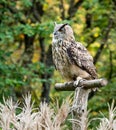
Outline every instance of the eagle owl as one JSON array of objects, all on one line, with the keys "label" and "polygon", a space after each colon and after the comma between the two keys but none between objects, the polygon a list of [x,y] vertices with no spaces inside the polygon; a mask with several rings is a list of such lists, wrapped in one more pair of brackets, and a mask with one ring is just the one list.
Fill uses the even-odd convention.
[{"label": "eagle owl", "polygon": [[93,63],[93,59],[89,52],[87,50],[80,42],[76,42],[75,39],[72,28],[67,24],[55,24],[53,35],[52,48],[53,61],[55,65],[55,68],[60,72],[63,77],[70,81],[71,80],[75,80],[79,77],[83,79],[88,79],[86,80],[92,79],[96,79],[97,77],[96,69]]}]

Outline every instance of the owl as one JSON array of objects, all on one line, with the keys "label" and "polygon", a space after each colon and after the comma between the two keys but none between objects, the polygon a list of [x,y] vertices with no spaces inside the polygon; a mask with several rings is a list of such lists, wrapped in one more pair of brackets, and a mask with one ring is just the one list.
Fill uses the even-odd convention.
[{"label": "owl", "polygon": [[76,42],[75,39],[73,31],[71,27],[71,26],[66,23],[67,24],[55,24],[53,35],[52,44],[52,52],[53,60],[55,67],[65,79],[69,81],[74,80],[74,81],[79,77],[86,80],[94,79],[98,78],[97,77],[96,69],[93,63],[93,59],[89,52],[88,51],[80,42]]}]

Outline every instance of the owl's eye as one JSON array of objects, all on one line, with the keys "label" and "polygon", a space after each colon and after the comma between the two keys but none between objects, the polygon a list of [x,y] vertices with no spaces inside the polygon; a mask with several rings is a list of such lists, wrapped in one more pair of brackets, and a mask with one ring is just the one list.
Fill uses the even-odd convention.
[{"label": "owl's eye", "polygon": [[61,32],[64,30],[60,29],[57,31]]},{"label": "owl's eye", "polygon": [[64,28],[61,28],[57,31],[62,32],[64,31]]}]

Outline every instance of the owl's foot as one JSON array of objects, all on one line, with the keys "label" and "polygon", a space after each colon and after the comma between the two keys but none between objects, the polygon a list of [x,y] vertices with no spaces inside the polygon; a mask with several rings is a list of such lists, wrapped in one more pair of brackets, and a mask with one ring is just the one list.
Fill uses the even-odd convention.
[{"label": "owl's foot", "polygon": [[86,80],[80,77],[77,77],[75,83],[74,81],[74,86],[77,87],[81,81],[82,82],[84,80]]}]

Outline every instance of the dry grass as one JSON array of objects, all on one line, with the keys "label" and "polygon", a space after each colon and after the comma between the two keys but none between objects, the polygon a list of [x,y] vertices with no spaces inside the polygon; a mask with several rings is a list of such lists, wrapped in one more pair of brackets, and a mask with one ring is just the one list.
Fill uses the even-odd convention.
[{"label": "dry grass", "polygon": [[[31,103],[31,95],[28,94],[28,95],[24,97],[24,101],[23,106],[22,108],[19,107],[19,103],[14,103],[11,98],[7,100],[4,99],[4,104],[0,103],[0,128],[3,130],[60,130],[64,129],[65,124],[64,124],[68,115],[69,111],[69,104],[67,101],[63,102],[61,106],[55,104],[55,107],[51,107],[46,104],[47,103],[40,104],[39,108],[35,108],[33,107],[33,103]],[[96,130],[116,130],[116,107],[114,107],[114,100],[111,106],[107,105],[109,106],[109,116],[107,119],[104,115],[100,120],[100,123]],[[81,128],[81,130],[87,130],[88,125],[92,122],[87,118],[87,116],[89,113],[87,111],[85,114],[84,112],[83,118],[81,122],[77,120],[70,119],[71,122],[74,123],[80,124]],[[67,130],[69,130],[68,127]]]},{"label": "dry grass", "polygon": [[108,103],[109,113],[109,117],[108,118],[104,117],[100,119],[100,123],[98,127],[97,126],[97,130],[116,130],[116,107],[114,105],[114,100],[111,105],[111,107]]},{"label": "dry grass", "polygon": [[[54,109],[49,107],[46,103],[40,104],[39,108],[34,109],[33,107],[33,103],[31,103],[31,96],[29,95],[27,96],[25,96],[24,101],[23,108],[19,108],[18,105],[19,107],[18,103],[14,104],[12,100],[13,99],[5,100],[4,99],[4,104],[1,104],[0,102],[0,128],[3,130],[59,130],[63,129],[61,128],[63,123],[66,119],[68,114],[69,108],[68,103],[63,103],[59,109],[58,109],[56,114],[54,110]],[[18,114],[16,114],[17,109],[20,109],[21,112]]]}]

